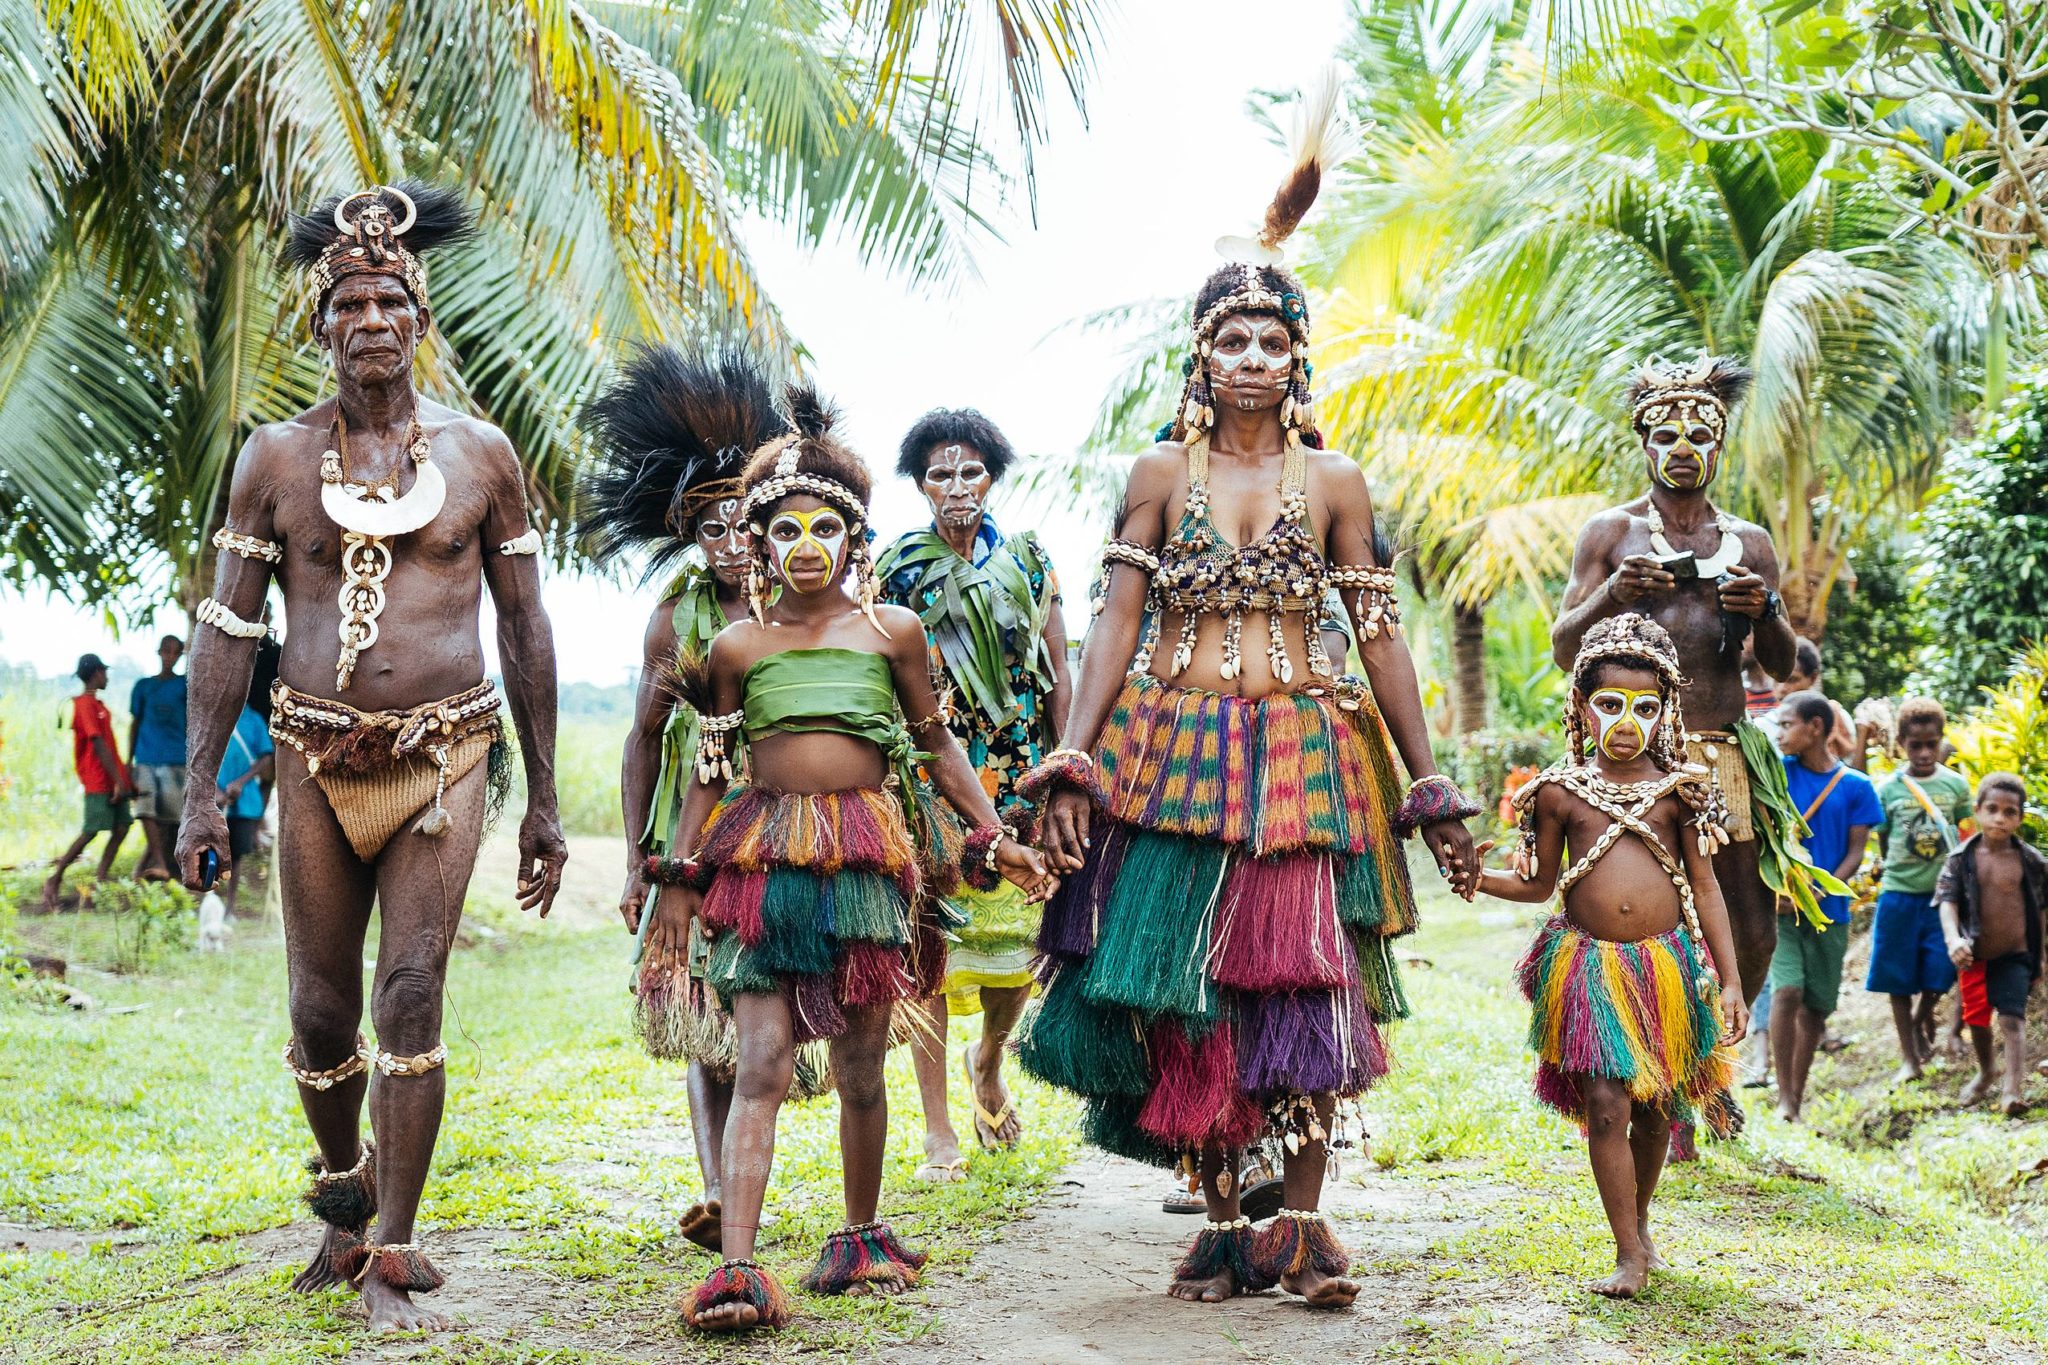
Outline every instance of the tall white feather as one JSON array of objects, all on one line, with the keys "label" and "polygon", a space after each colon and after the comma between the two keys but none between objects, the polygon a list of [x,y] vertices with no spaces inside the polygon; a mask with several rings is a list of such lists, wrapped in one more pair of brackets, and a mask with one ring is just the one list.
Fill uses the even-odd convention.
[{"label": "tall white feather", "polygon": [[[1320,68],[1302,88],[1294,105],[1289,141],[1290,155],[1288,176],[1312,162],[1318,163],[1325,181],[1360,149],[1363,133],[1351,119],[1342,97],[1349,71],[1342,65],[1333,61]],[[1256,229],[1251,235],[1227,235],[1216,240],[1216,250],[1224,259],[1259,265],[1280,265],[1285,257],[1283,245],[1267,246]]]}]

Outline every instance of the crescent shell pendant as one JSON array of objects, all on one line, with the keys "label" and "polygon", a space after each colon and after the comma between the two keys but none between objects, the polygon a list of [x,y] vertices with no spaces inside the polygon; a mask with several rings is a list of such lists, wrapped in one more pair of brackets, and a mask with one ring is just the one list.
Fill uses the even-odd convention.
[{"label": "crescent shell pendant", "polygon": [[403,496],[392,501],[364,500],[350,496],[339,483],[322,483],[321,494],[323,512],[338,526],[363,536],[380,537],[399,535],[417,530],[431,522],[442,508],[446,494],[445,479],[430,458],[419,463],[414,484]]}]

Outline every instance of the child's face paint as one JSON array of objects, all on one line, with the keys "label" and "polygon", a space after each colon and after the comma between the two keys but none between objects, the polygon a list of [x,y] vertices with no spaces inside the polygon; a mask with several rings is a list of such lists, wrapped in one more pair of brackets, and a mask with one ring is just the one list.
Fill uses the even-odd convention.
[{"label": "child's face paint", "polygon": [[836,581],[844,564],[848,540],[848,526],[838,509],[822,504],[812,509],[787,508],[774,514],[766,528],[771,559],[781,580],[791,589],[800,593],[820,591]]},{"label": "child's face paint", "polygon": [[1661,691],[1603,687],[1592,693],[1587,700],[1597,727],[1596,744],[1602,754],[1617,761],[1632,760],[1648,750],[1653,736],[1663,718],[1664,702]]}]

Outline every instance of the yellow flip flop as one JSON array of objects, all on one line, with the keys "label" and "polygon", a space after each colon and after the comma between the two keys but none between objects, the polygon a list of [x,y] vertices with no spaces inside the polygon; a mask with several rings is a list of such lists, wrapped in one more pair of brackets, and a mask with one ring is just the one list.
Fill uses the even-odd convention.
[{"label": "yellow flip flop", "polygon": [[1006,1100],[1000,1111],[993,1115],[980,1105],[975,1089],[973,1058],[974,1042],[963,1047],[962,1061],[968,1096],[973,1113],[974,1132],[978,1143],[983,1150],[1012,1150],[1016,1145],[1016,1140],[1004,1141],[998,1137],[1002,1124],[1014,1113],[1014,1101]]}]

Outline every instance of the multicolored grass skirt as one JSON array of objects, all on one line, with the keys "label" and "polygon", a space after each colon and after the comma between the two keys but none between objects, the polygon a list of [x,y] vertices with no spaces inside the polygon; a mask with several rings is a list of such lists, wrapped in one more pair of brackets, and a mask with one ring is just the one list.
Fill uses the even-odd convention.
[{"label": "multicolored grass skirt", "polygon": [[1728,1137],[1740,1123],[1730,1092],[1736,1060],[1732,1048],[1721,1046],[1719,1000],[1696,946],[1684,927],[1634,942],[1612,942],[1591,936],[1559,912],[1546,922],[1516,968],[1519,985],[1532,1006],[1529,1042],[1540,1058],[1534,1088],[1540,1101],[1584,1125],[1587,1113],[1578,1078],[1601,1077],[1627,1082],[1632,1098],[1681,1122],[1703,1117],[1716,1136]]},{"label": "multicolored grass skirt", "polygon": [[1267,1106],[1297,1093],[1361,1094],[1389,1068],[1379,1025],[1408,1014],[1389,940],[1416,927],[1403,852],[1388,823],[1400,796],[1377,712],[1341,710],[1331,699],[1296,694],[1251,701],[1137,677],[1127,682],[1100,737],[1095,757],[1115,818],[1097,825],[1088,862],[1047,905],[1039,936],[1045,994],[1019,1046],[1027,1070],[1087,1098],[1083,1132],[1096,1146],[1171,1167],[1181,1152],[1208,1144],[1243,1145],[1267,1130]]},{"label": "multicolored grass skirt", "polygon": [[1037,955],[1035,943],[1041,920],[1041,907],[1033,902],[1015,885],[1005,880],[992,890],[980,891],[962,886],[950,900],[966,919],[949,949],[944,987],[952,1016],[970,1015],[981,1011],[980,989],[1029,987],[1035,980],[1032,965]]},{"label": "multicolored grass skirt", "polygon": [[[728,1011],[739,994],[782,992],[790,999],[797,1042],[836,1036],[845,1030],[844,1008],[888,1005],[927,996],[938,988],[943,970],[945,926],[935,884],[948,845],[957,850],[957,832],[932,834],[931,861],[923,864],[896,794],[871,788],[814,794],[785,794],[743,784],[730,789],[708,820],[698,854],[718,870],[700,911],[714,937],[706,977]],[[921,829],[952,822],[927,809]]]},{"label": "multicolored grass skirt", "polygon": [[[686,956],[665,953],[648,944],[640,954],[632,987],[635,1023],[650,1057],[700,1064],[717,1080],[730,1085],[736,1078],[738,1052],[736,1026],[707,981],[711,948],[700,923],[693,921]],[[790,1097],[800,1101],[820,1097],[832,1089],[825,1044],[813,1043],[796,1048]],[[643,910],[643,933],[652,921],[654,893]]]}]

